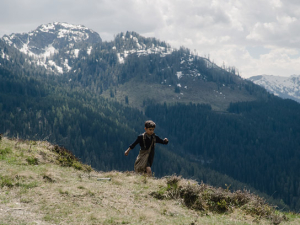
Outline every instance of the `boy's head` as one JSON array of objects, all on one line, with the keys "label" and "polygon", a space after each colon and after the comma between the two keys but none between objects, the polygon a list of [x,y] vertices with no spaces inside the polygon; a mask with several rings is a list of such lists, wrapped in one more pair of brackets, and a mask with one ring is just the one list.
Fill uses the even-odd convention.
[{"label": "boy's head", "polygon": [[151,120],[149,120],[145,122],[145,130],[148,135],[151,135],[155,132],[154,131],[156,124]]},{"label": "boy's head", "polygon": [[148,120],[146,121],[145,122],[145,128],[155,128],[156,126],[156,125],[152,120]]}]

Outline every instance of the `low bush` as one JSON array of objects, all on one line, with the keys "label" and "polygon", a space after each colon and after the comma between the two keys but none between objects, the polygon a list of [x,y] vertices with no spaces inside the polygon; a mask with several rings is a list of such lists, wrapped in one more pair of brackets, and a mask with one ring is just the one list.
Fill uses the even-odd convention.
[{"label": "low bush", "polygon": [[278,224],[285,218],[275,213],[275,208],[266,203],[264,199],[256,195],[252,194],[247,190],[231,192],[227,189],[218,188],[214,188],[210,186],[203,183],[197,184],[184,183],[181,185],[179,185],[180,177],[173,176],[167,179],[167,187],[162,187],[157,191],[149,193],[150,195],[158,199],[176,199],[181,200],[186,207],[196,210],[208,211],[217,213],[221,213],[230,212],[238,208],[242,210],[246,213],[250,215],[254,216],[258,218],[265,218],[270,220],[274,224]]},{"label": "low bush", "polygon": [[4,155],[12,153],[12,150],[10,148],[6,148],[4,149],[0,149],[0,155]]},{"label": "low bush", "polygon": [[53,151],[57,153],[58,154],[57,159],[58,163],[63,166],[68,167],[72,167],[78,170],[82,170],[86,172],[91,172],[93,169],[88,165],[82,164],[79,159],[75,156],[74,157],[73,153],[66,149],[67,148],[61,147],[56,145],[55,147],[54,145]]},{"label": "low bush", "polygon": [[0,174],[0,184],[1,188],[6,187],[4,186],[11,188],[14,186],[13,181],[13,179],[11,177],[7,176],[1,176]]},{"label": "low bush", "polygon": [[38,165],[38,158],[32,157],[28,157],[26,160],[29,165]]}]

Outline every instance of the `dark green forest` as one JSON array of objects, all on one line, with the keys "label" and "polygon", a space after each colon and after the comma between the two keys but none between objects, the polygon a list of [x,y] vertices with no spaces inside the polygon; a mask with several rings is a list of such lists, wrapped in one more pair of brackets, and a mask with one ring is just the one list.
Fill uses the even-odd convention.
[{"label": "dark green forest", "polygon": [[180,141],[183,151],[177,153],[191,156],[191,160],[204,164],[206,168],[209,168],[231,176],[235,179],[251,185],[257,189],[282,200],[293,208],[300,208],[300,181],[299,176],[300,160],[300,105],[292,100],[283,100],[276,97],[271,97],[268,101],[246,102],[231,104],[228,109],[228,113],[221,113],[213,112],[209,106],[192,104],[188,105],[179,104],[171,105],[149,105],[146,110],[146,115],[153,118],[158,123],[173,137]]}]

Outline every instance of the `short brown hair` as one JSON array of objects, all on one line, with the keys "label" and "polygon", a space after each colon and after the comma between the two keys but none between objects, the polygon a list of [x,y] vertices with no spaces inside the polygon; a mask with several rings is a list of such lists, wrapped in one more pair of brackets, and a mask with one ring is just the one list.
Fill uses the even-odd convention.
[{"label": "short brown hair", "polygon": [[148,120],[146,121],[145,122],[145,128],[155,128],[156,126],[156,125],[152,120]]}]

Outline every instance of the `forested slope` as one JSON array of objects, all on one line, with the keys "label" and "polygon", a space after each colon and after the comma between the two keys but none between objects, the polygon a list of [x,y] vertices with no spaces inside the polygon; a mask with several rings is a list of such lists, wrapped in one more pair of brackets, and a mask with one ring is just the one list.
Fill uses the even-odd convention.
[{"label": "forested slope", "polygon": [[269,101],[235,103],[230,105],[227,113],[222,113],[214,112],[206,105],[185,104],[163,105],[149,105],[146,110],[146,115],[156,120],[171,136],[180,140],[181,145],[184,150],[183,154],[190,155],[191,160],[204,164],[206,168],[210,168],[225,174],[227,174],[240,181],[250,184],[256,188],[282,200],[293,208],[300,208],[299,191],[300,178],[298,171],[300,167],[300,141],[300,105],[294,101],[281,99],[276,97],[270,97]]}]

